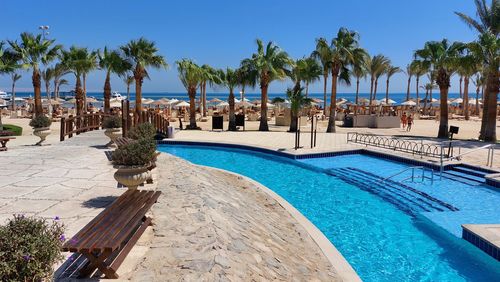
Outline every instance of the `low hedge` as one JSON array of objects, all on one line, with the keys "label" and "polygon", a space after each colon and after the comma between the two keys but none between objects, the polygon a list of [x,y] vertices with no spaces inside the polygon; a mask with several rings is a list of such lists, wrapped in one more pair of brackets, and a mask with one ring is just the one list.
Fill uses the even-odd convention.
[{"label": "low hedge", "polygon": [[6,131],[13,132],[14,134],[14,136],[21,136],[22,134],[22,127],[20,127],[15,125],[7,124],[3,124],[3,130]]}]

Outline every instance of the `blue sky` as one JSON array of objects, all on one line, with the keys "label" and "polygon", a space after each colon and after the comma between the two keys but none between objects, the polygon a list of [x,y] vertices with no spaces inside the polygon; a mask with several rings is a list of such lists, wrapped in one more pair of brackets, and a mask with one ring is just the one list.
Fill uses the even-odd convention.
[{"label": "blue sky", "polygon": [[[106,46],[113,48],[142,36],[155,41],[170,65],[168,71],[151,71],[151,81],[144,81],[143,92],[185,92],[175,69],[175,61],[182,58],[191,58],[200,64],[209,64],[217,68],[237,67],[241,59],[251,56],[256,48],[255,39],[273,40],[294,58],[299,58],[310,54],[318,37],[332,38],[341,26],[358,31],[361,37],[361,44],[371,55],[381,53],[391,58],[393,64],[404,68],[412,58],[413,51],[423,46],[426,41],[447,38],[452,41],[472,41],[477,36],[452,12],[461,11],[475,16],[473,0],[426,0],[412,1],[390,0],[379,1],[369,0],[348,1],[290,0],[268,0],[240,1],[229,0],[195,1],[150,1],[108,0],[64,1],[60,0],[46,1],[2,1],[2,23],[0,27],[0,40],[17,39],[22,31],[37,32],[40,25],[50,25],[50,36],[65,46],[76,45],[97,49]],[[102,72],[96,71],[89,76],[87,89],[91,92],[102,91],[104,76]],[[406,77],[401,74],[392,78],[390,92],[406,92]],[[23,78],[18,84],[20,90],[32,90],[29,72],[23,73]],[[283,92],[291,82],[272,82],[270,92]],[[0,89],[10,91],[10,81],[6,75],[0,78]],[[112,79],[113,90],[123,91],[125,86],[118,77]],[[322,82],[310,86],[310,92],[322,92]],[[354,92],[354,87],[340,86],[340,92]],[[458,92],[458,79],[453,79],[451,91]],[[361,92],[369,92],[369,84],[365,81],[361,86]],[[220,88],[208,92],[226,92]],[[385,82],[378,91],[385,91]]]}]

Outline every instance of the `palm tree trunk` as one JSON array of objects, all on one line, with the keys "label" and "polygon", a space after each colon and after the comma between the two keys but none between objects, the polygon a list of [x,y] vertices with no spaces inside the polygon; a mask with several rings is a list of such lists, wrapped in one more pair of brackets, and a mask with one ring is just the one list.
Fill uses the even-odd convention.
[{"label": "palm tree trunk", "polygon": [[480,86],[479,84],[476,88],[476,99],[475,110],[475,114],[479,116],[479,106],[478,102],[480,90]]},{"label": "palm tree trunk", "polygon": [[267,111],[268,91],[268,83],[267,78],[261,78],[261,115],[260,120],[259,131],[269,131],[269,130],[267,119]]},{"label": "palm tree trunk", "polygon": [[336,131],[335,124],[336,104],[337,81],[338,75],[338,70],[332,69],[332,85],[331,90],[332,88],[331,95],[329,119],[326,133],[335,133]]},{"label": "palm tree trunk", "polygon": [[306,99],[308,96],[308,91],[309,83],[310,82],[306,81],[306,87],[305,91],[306,89],[305,93]]},{"label": "palm tree trunk", "polygon": [[58,82],[58,79],[56,78],[54,78],[54,99],[58,100],[59,96],[58,98],[58,90],[57,92],[58,86],[57,87]]},{"label": "palm tree trunk", "polygon": [[324,81],[323,87],[324,89],[324,112],[326,111],[327,103],[327,85],[328,75],[328,71],[325,71],[323,75]]},{"label": "palm tree trunk", "polygon": [[[244,102],[245,100],[245,87],[246,86],[242,85],[241,92],[241,101]],[[243,105],[242,108],[243,113],[244,117],[246,115],[245,108],[245,103],[241,104]]]},{"label": "palm tree trunk", "polygon": [[373,100],[376,100],[376,97],[378,85],[378,78],[376,78],[374,84],[373,96]]},{"label": "palm tree trunk", "polygon": [[369,107],[369,113],[371,113],[371,108],[373,100],[373,94],[374,82],[374,78],[372,75],[371,79],[370,90]]},{"label": "palm tree trunk", "polygon": [[202,91],[203,95],[202,93],[203,104],[202,102],[203,108],[203,117],[206,117],[207,115],[207,107],[206,90],[206,82],[203,82],[202,87]]},{"label": "palm tree trunk", "polygon": [[499,68],[498,64],[495,64],[488,73],[486,83],[486,88],[484,93],[483,104],[483,121],[487,116],[485,124],[482,123],[480,140],[481,139],[488,142],[496,142],[496,130],[497,108],[497,99],[499,91],[500,83],[500,74],[498,70]]},{"label": "palm tree trunk", "polygon": [[131,101],[130,100],[130,85],[131,84],[127,83],[127,100]]},{"label": "palm tree trunk", "polygon": [[231,131],[236,131],[236,125],[235,106],[235,100],[234,91],[232,88],[228,90],[230,91],[228,100],[229,106],[229,123],[228,130]]},{"label": "palm tree trunk", "polygon": [[108,71],[106,75],[106,77],[104,85],[104,113],[109,113],[110,109],[111,88],[110,79],[110,72]]},{"label": "palm tree trunk", "polygon": [[424,103],[423,114],[426,115],[427,115],[427,103],[429,94],[429,90],[426,90],[426,94],[425,96]]},{"label": "palm tree trunk", "polygon": [[463,98],[463,93],[464,93],[462,89],[463,78],[464,80],[463,76],[460,76],[459,81],[459,92],[460,98]]},{"label": "palm tree trunk", "polygon": [[407,82],[407,91],[406,100],[408,101],[410,98],[410,88],[411,80],[411,76],[409,76]]},{"label": "palm tree trunk", "polygon": [[81,80],[79,75],[77,75],[76,80],[75,90],[76,106],[77,116],[81,115],[83,112],[84,93],[82,88],[81,85]]},{"label": "palm tree trunk", "polygon": [[468,99],[469,101],[468,95],[469,81],[469,77],[465,76],[464,79],[463,98],[463,102],[462,104],[464,112],[465,120],[469,120],[470,116],[469,115],[469,104]]},{"label": "palm tree trunk", "polygon": [[190,87],[188,92],[190,101],[190,122],[189,127],[186,128],[189,129],[196,129],[198,128],[196,122],[196,107],[195,103],[196,93],[196,88],[194,87]]},{"label": "palm tree trunk", "polygon": [[48,112],[50,118],[52,114],[52,105],[51,101],[50,86],[50,81],[46,81],[45,84],[46,89],[46,93],[48,104]]},{"label": "palm tree trunk", "polygon": [[289,132],[297,132],[298,130],[298,115],[295,111],[291,110],[291,118],[290,123]]},{"label": "palm tree trunk", "polygon": [[[388,104],[389,94],[389,79],[387,79],[386,82],[386,95],[385,100],[386,98],[386,104]],[[408,96],[409,98],[409,95]]]},{"label": "palm tree trunk", "polygon": [[419,96],[419,78],[417,75],[416,80],[416,95],[417,103],[416,107],[418,113],[420,105]]},{"label": "palm tree trunk", "polygon": [[86,83],[86,75],[84,72],[82,76],[83,80],[83,91],[84,99],[83,97],[84,101],[84,111],[87,112],[88,110],[87,100]]},{"label": "palm tree trunk", "polygon": [[36,68],[34,68],[33,71],[32,79],[32,83],[34,88],[34,117],[38,116],[43,115],[43,111],[41,99],[41,79],[39,70]]},{"label": "palm tree trunk", "polygon": [[446,87],[440,87],[440,121],[438,134],[438,138],[448,138],[448,105],[447,101],[448,93],[448,86],[444,86]]},{"label": "palm tree trunk", "polygon": [[15,99],[15,83],[14,79],[12,83],[12,87],[11,94],[12,92],[12,97],[11,99],[12,103],[11,107],[12,111],[15,111],[16,110]]},{"label": "palm tree trunk", "polygon": [[355,104],[355,109],[354,114],[357,115],[358,108],[359,102],[359,89],[360,81],[359,76],[356,81],[356,87]]},{"label": "palm tree trunk", "polygon": [[[135,100],[135,104],[136,122],[141,123],[142,121],[142,79],[143,81],[142,73],[143,73],[139,66],[137,64],[135,71],[134,70],[135,86],[135,96],[136,94]],[[194,102],[193,105],[194,107]]]}]

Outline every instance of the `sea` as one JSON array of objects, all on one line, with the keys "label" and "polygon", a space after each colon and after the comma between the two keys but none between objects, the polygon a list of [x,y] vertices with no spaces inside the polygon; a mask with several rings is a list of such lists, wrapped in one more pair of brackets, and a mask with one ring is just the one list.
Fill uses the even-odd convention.
[{"label": "sea", "polygon": [[[163,98],[188,101],[189,99],[187,93],[157,92],[143,92],[141,97],[156,100]],[[406,100],[406,93],[389,93],[389,98],[394,100],[398,105]],[[207,101],[216,98],[225,101],[228,99],[229,93],[207,93]],[[355,93],[337,93],[337,99],[344,98],[350,101],[355,101]],[[245,98],[251,100],[260,100],[261,94],[259,93],[245,93]],[[87,92],[87,96],[96,98],[98,100],[103,100],[103,92]],[[22,97],[24,98],[33,97],[33,92],[17,92],[15,97]],[[286,98],[286,93],[268,93],[270,100],[277,97]],[[323,100],[325,94],[321,93],[309,93],[308,98],[317,98]],[[449,99],[459,98],[459,93],[449,93]],[[385,93],[377,93],[376,99],[379,100],[385,98]],[[369,99],[369,93],[360,93],[358,97]],[[437,91],[433,93],[433,98],[439,99],[439,92]],[[135,100],[135,93],[130,93],[130,100]],[[422,99],[426,96],[424,91],[423,93],[419,93],[419,98]],[[330,93],[327,93],[327,103],[330,103]],[[241,99],[240,95],[237,91],[235,95],[237,99]],[[410,97],[412,98],[416,98],[416,94],[411,92]],[[475,93],[469,93],[470,98],[475,98]],[[46,94],[42,92],[42,98],[46,98]],[[126,93],[121,93],[123,97],[126,97]],[[66,93],[61,93],[62,98]],[[197,93],[197,99],[199,99],[199,93]]]}]

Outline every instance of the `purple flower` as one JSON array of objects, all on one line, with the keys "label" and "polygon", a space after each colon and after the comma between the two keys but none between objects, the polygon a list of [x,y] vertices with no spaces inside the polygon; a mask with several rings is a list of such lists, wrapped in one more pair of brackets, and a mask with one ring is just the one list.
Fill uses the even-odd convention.
[{"label": "purple flower", "polygon": [[61,236],[60,234],[59,240],[62,242],[64,242],[66,239],[65,235],[63,233]]},{"label": "purple flower", "polygon": [[26,255],[24,255],[23,258],[25,261],[29,261],[31,258],[32,257],[28,254]]},{"label": "purple flower", "polygon": [[55,216],[54,220],[56,221],[60,220],[60,217],[59,216]]}]

